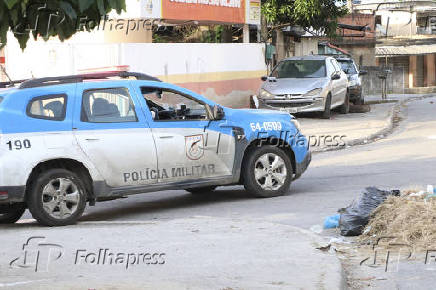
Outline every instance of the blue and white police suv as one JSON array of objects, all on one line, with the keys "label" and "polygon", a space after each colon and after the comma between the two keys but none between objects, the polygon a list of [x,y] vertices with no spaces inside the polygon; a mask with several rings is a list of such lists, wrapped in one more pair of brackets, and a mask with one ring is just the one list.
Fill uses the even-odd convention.
[{"label": "blue and white police suv", "polygon": [[259,197],[270,197],[282,195],[288,190],[292,180],[296,179],[305,171],[311,159],[308,141],[299,131],[299,124],[290,114],[276,111],[225,108],[189,90],[163,82],[144,74],[128,72],[105,73],[34,79],[0,84],[0,149],[0,223],[15,223],[27,208],[39,223],[49,226],[60,226],[75,223],[83,213],[87,202],[92,206],[97,201],[111,200],[133,194],[171,189],[184,189],[193,193],[211,192],[218,186],[243,184],[246,190]]}]

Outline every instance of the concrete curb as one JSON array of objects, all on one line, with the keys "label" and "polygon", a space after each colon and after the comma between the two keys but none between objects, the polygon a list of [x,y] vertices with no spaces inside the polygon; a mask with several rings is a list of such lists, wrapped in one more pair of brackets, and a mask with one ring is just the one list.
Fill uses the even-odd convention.
[{"label": "concrete curb", "polygon": [[436,94],[425,94],[427,95],[414,96],[408,97],[403,100],[398,100],[380,101],[372,101],[368,104],[375,104],[396,103],[390,110],[385,120],[386,125],[381,129],[372,134],[358,138],[348,141],[346,145],[341,147],[327,147],[313,148],[312,151],[314,153],[334,151],[346,149],[353,146],[360,145],[366,145],[386,137],[388,135],[392,132],[398,122],[395,121],[397,118],[401,109],[401,106],[409,102],[423,99],[432,97],[436,97]]}]

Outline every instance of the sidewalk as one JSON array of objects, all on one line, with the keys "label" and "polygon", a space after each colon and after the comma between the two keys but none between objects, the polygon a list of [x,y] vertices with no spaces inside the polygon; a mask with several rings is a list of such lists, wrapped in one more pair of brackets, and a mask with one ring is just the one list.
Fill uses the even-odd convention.
[{"label": "sidewalk", "polygon": [[[428,93],[430,94],[388,94],[387,96],[387,100],[397,101],[401,101],[406,100],[412,98],[420,97],[435,96],[436,94]],[[377,94],[379,95],[366,95],[365,98],[365,102],[380,101],[382,101],[381,94]]]},{"label": "sidewalk", "polygon": [[382,138],[391,128],[393,124],[393,112],[397,102],[371,105],[371,111],[366,113],[351,113],[344,115],[335,112],[330,119],[321,119],[317,116],[309,117],[297,117],[301,124],[303,134],[310,138],[311,148],[313,152],[341,149],[348,146],[352,146],[358,144],[364,144],[369,142],[376,138]]},{"label": "sidewalk", "polygon": [[[309,231],[290,226],[258,219],[247,220],[204,216],[195,217],[167,221],[133,222],[82,222],[78,226],[72,227],[45,229],[31,224],[18,227],[1,227],[0,278],[0,288],[7,288],[18,285],[22,289],[140,289],[314,289],[341,289],[344,285],[341,265],[336,256],[316,249],[322,238]],[[22,255],[22,246],[30,236],[42,236],[46,238],[45,242],[62,246],[64,253],[60,259],[52,261],[48,266],[48,271],[35,273],[34,267],[9,269],[9,261]],[[146,265],[142,263],[131,265],[126,270],[126,262],[116,265],[102,264],[103,259],[99,259],[101,263],[92,265],[92,256],[86,257],[89,253],[98,253],[100,249],[107,249],[111,252],[122,253],[164,253],[165,263],[160,265]],[[77,260],[78,249],[82,251]]]}]

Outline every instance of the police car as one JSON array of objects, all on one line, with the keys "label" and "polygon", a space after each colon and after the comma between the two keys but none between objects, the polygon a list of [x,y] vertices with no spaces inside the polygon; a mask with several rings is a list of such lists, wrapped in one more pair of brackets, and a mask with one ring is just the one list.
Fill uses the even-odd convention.
[{"label": "police car", "polygon": [[172,189],[184,189],[193,193],[200,193],[214,190],[217,186],[243,184],[246,190],[259,197],[270,197],[282,195],[288,190],[292,180],[297,178],[304,172],[311,160],[311,155],[307,139],[299,131],[298,122],[288,113],[274,111],[224,108],[195,93],[144,74],[129,72],[109,72],[103,73],[44,78],[4,83],[0,83],[0,129],[0,223],[15,223],[27,208],[39,223],[49,226],[61,226],[75,223],[83,213],[87,203],[94,205],[96,201],[112,200],[133,194]]}]

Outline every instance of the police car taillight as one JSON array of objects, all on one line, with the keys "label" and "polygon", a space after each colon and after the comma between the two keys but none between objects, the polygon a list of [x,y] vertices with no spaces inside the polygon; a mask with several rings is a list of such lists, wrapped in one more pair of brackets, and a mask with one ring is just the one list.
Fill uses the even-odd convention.
[{"label": "police car taillight", "polygon": [[6,191],[0,191],[0,200],[3,200],[8,199],[8,192]]}]

